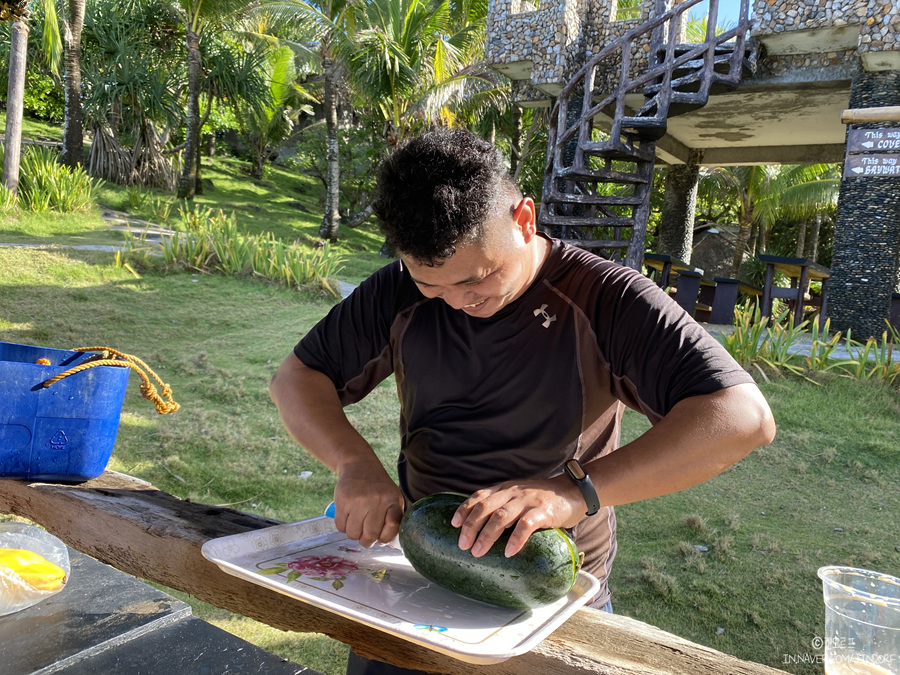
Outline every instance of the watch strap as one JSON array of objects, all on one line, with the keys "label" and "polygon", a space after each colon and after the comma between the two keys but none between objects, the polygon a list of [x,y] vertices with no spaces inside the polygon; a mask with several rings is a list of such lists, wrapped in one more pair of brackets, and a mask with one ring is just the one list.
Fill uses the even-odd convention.
[{"label": "watch strap", "polygon": [[597,513],[601,506],[599,498],[595,488],[590,478],[578,460],[574,459],[567,461],[564,467],[564,471],[575,483],[581,492],[587,507],[586,516],[591,516]]}]

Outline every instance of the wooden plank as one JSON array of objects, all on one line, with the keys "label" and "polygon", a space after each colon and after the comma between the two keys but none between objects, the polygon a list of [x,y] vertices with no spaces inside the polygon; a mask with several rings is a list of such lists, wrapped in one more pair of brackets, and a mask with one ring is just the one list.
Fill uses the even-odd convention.
[{"label": "wooden plank", "polygon": [[881,107],[846,109],[842,112],[841,118],[841,122],[845,124],[875,122],[900,122],[900,106],[884,106]]},{"label": "wooden plank", "polygon": [[183,591],[214,605],[284,630],[323,633],[352,646],[357,653],[401,666],[457,675],[488,673],[492,675],[588,675],[664,675],[771,675],[782,671],[742,660],[691,642],[629,618],[589,609],[581,610],[532,651],[499,664],[480,666],[464,663],[227,574],[204,558],[199,550],[206,540],[277,524],[271,520],[227,509],[182,501],[132,477],[108,471],[97,479],[75,486],[0,479],[0,512],[22,516],[40,524],[71,546],[127,573]]}]

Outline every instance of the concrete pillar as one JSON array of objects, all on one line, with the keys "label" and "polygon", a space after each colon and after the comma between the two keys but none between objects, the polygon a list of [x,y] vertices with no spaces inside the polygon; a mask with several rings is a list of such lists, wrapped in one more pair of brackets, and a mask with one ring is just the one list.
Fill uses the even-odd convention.
[{"label": "concrete pillar", "polygon": [[691,150],[688,163],[681,165],[672,165],[667,168],[664,199],[658,234],[657,253],[669,255],[690,263],[700,163],[703,156],[703,150]]},{"label": "concrete pillar", "polygon": [[[828,284],[828,312],[835,330],[852,329],[853,338],[863,340],[870,336],[880,337],[886,326],[885,321],[889,316],[892,295],[900,262],[900,176],[855,176],[842,179],[836,216],[831,278]],[[851,85],[850,108],[859,108],[900,105],[900,71],[865,72],[860,70]],[[900,128],[900,123],[881,122],[851,125],[847,128]]]}]

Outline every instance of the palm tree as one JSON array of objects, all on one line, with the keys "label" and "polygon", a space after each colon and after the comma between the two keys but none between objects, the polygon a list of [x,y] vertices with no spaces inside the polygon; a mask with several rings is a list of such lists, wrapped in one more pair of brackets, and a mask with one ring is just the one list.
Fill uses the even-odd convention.
[{"label": "palm tree", "polygon": [[304,0],[263,0],[259,5],[261,10],[271,12],[274,17],[309,28],[311,41],[306,44],[296,41],[288,43],[296,50],[316,60],[322,75],[324,113],[326,128],[327,168],[325,209],[319,232],[320,238],[336,242],[339,230],[340,179],[338,110],[342,79],[349,59],[355,48],[356,28],[355,4],[346,0],[322,0],[318,2],[308,2]]},{"label": "palm tree", "polygon": [[[711,169],[701,180],[711,182],[727,196],[737,201],[738,232],[732,264],[732,275],[737,277],[747,250],[752,255],[758,250],[765,251],[769,232],[780,220],[793,219],[808,219],[836,201],[840,182],[834,165],[814,165],[754,166],[740,166]],[[751,236],[753,229],[757,234],[756,238]]]},{"label": "palm tree", "polygon": [[[826,214],[833,211],[836,206],[840,189],[841,173],[841,164],[815,164],[787,166],[782,167],[777,186],[780,205],[779,213],[782,217],[794,220],[799,223],[796,239],[796,257],[808,257],[815,260],[817,256],[820,227]],[[807,232],[811,223],[812,230]]]},{"label": "palm tree", "polygon": [[[10,50],[6,126],[4,152],[3,183],[12,193],[16,193],[18,185],[25,83],[30,12],[28,0],[22,0],[12,3],[0,3],[0,21],[13,21],[10,31]],[[61,50],[58,24],[53,0],[41,0],[44,13],[44,50],[53,73],[58,71]]]},{"label": "palm tree", "polygon": [[[480,130],[492,139],[501,120],[494,108],[507,109],[511,106],[507,81],[486,67],[481,58],[485,39],[486,5],[476,0],[453,2],[449,0],[369,0],[357,18],[361,26],[349,64],[351,85],[368,105],[370,113],[381,119],[383,140],[389,146],[396,145],[414,131],[429,126],[487,125]],[[359,213],[343,221],[351,228],[360,224],[373,212],[371,203]],[[382,254],[391,253],[383,247]]]},{"label": "palm tree", "polygon": [[202,36],[208,32],[214,32],[221,29],[225,18],[235,16],[252,4],[252,0],[218,0],[214,2],[204,2],[204,0],[178,0],[177,6],[180,10],[184,24],[188,79],[187,124],[183,169],[178,185],[177,197],[181,199],[192,199],[198,190],[197,171],[199,156],[201,120],[200,111],[200,99],[203,82],[202,57],[200,45]]},{"label": "palm tree", "polygon": [[448,0],[371,0],[365,4],[364,27],[356,38],[358,45],[351,62],[354,83],[385,121],[385,138],[392,145],[400,141],[416,128],[437,124],[452,125],[456,120],[454,109],[478,104],[477,99],[494,103],[500,98],[509,97],[498,90],[495,78],[478,58],[483,48],[485,23],[484,5],[476,2],[452,3]]},{"label": "palm tree", "polygon": [[[267,158],[271,149],[281,143],[290,135],[292,128],[292,118],[301,112],[300,103],[311,98],[308,94],[295,84],[296,74],[293,51],[286,46],[271,50],[264,68],[265,78],[268,83],[267,99],[264,105],[243,107],[239,115],[242,127],[251,147],[252,157],[251,175],[257,178],[263,178]],[[311,109],[306,105],[306,112],[311,113]]]},{"label": "palm tree", "polygon": [[81,92],[81,41],[85,10],[85,0],[67,0],[66,9],[63,13],[63,32],[65,77],[64,82],[65,98],[65,109],[63,143],[60,161],[73,168],[83,163],[84,158]]}]

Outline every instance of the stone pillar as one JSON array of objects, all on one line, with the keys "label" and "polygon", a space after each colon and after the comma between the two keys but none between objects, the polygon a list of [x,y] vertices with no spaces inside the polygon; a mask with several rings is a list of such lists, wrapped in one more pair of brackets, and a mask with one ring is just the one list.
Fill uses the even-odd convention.
[{"label": "stone pillar", "polygon": [[[851,329],[854,339],[863,340],[870,336],[880,337],[886,326],[885,321],[889,316],[892,292],[896,282],[898,265],[900,261],[900,176],[855,176],[842,179],[836,216],[831,278],[828,283],[828,312],[835,330]],[[850,108],[859,108],[900,105],[900,71],[865,72],[860,70],[851,85]],[[847,128],[900,128],[900,123],[881,123],[851,125]]]},{"label": "stone pillar", "polygon": [[673,256],[686,262],[690,262],[692,244],[700,163],[703,156],[703,150],[691,150],[687,164],[669,166],[667,170],[664,199],[659,228],[659,233],[656,252]]}]

